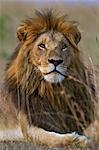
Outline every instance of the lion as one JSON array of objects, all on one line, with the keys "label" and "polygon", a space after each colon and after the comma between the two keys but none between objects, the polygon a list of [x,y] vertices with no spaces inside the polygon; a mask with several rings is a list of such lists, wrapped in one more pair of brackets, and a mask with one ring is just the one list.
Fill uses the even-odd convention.
[{"label": "lion", "polygon": [[86,145],[90,141],[88,137],[84,134],[84,130],[94,121],[95,115],[95,106],[96,96],[91,69],[88,69],[83,60],[81,52],[78,47],[78,42],[79,44],[81,38],[81,34],[79,30],[75,21],[70,21],[65,14],[64,16],[57,15],[52,11],[44,11],[43,12],[37,11],[33,17],[26,20],[18,27],[17,32],[17,36],[19,40],[19,43],[6,68],[5,72],[5,76],[1,87],[0,98],[0,141],[15,140],[23,140],[32,142],[34,144],[39,144],[46,145],[50,147],[60,147],[72,144]]}]

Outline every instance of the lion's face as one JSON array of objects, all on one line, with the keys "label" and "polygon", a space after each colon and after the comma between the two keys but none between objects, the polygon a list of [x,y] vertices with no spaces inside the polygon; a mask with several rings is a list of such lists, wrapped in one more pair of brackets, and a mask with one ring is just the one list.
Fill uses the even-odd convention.
[{"label": "lion's face", "polygon": [[[17,31],[17,35],[20,41],[21,49],[19,56],[20,58],[24,56],[23,61],[27,57],[25,56],[30,57],[29,59],[34,69],[40,73],[39,75],[43,74],[42,75],[45,80],[52,83],[56,83],[61,82],[63,81],[65,77],[67,72],[67,67],[68,69],[72,59],[72,63],[73,61],[72,56],[76,54],[74,54],[74,49],[77,49],[77,45],[81,39],[81,35],[74,22],[66,20],[65,16],[60,17],[54,16],[53,12],[49,12],[43,13],[37,12],[35,17],[25,21],[18,29]],[[30,51],[30,55],[28,55],[28,54],[29,49]],[[20,62],[18,65],[20,66]],[[22,62],[25,63],[26,65],[26,62]],[[23,54],[26,53],[28,53],[27,54]],[[25,64],[21,65],[24,66],[24,65]]]},{"label": "lion's face", "polygon": [[66,39],[62,33],[53,31],[48,31],[50,32],[44,33],[38,37],[38,39],[34,42],[33,49],[31,54],[32,62],[41,72],[45,80],[47,80],[49,82],[55,83],[63,81],[66,74],[68,65],[69,65],[70,59],[70,46]]}]

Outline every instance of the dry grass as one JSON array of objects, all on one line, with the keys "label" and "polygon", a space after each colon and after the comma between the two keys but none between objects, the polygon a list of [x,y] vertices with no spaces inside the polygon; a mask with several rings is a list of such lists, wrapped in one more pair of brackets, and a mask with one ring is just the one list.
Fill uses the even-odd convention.
[{"label": "dry grass", "polygon": [[73,147],[69,146],[64,148],[51,148],[39,146],[35,146],[31,144],[23,142],[4,142],[6,143],[1,142],[0,145],[0,150],[99,150],[99,143],[96,143],[92,144],[87,148],[78,148],[74,146]]}]

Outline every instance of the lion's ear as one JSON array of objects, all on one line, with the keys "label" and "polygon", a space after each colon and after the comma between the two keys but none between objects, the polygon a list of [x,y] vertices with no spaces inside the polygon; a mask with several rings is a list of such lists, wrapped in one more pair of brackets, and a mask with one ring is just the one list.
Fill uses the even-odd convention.
[{"label": "lion's ear", "polygon": [[80,42],[81,38],[81,34],[78,28],[78,24],[79,23],[75,22],[73,24],[73,30],[74,30],[73,34],[74,38],[74,42],[77,44]]},{"label": "lion's ear", "polygon": [[27,30],[25,29],[27,29],[25,24],[21,25],[21,26],[17,28],[17,33],[16,31],[17,34],[17,38],[18,36],[19,41],[25,41],[27,34]]},{"label": "lion's ear", "polygon": [[80,42],[81,38],[81,34],[77,28],[74,36],[74,37],[76,45]]}]

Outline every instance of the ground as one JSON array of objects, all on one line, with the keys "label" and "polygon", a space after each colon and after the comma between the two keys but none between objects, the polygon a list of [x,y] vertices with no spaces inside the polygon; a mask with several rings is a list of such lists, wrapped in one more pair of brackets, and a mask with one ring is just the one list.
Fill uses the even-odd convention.
[{"label": "ground", "polygon": [[31,144],[23,142],[6,142],[4,143],[0,143],[0,150],[99,150],[99,143],[92,144],[90,147],[86,148],[78,148],[74,146],[74,147],[59,148],[53,148],[53,149],[46,147],[39,146],[35,146]]}]

